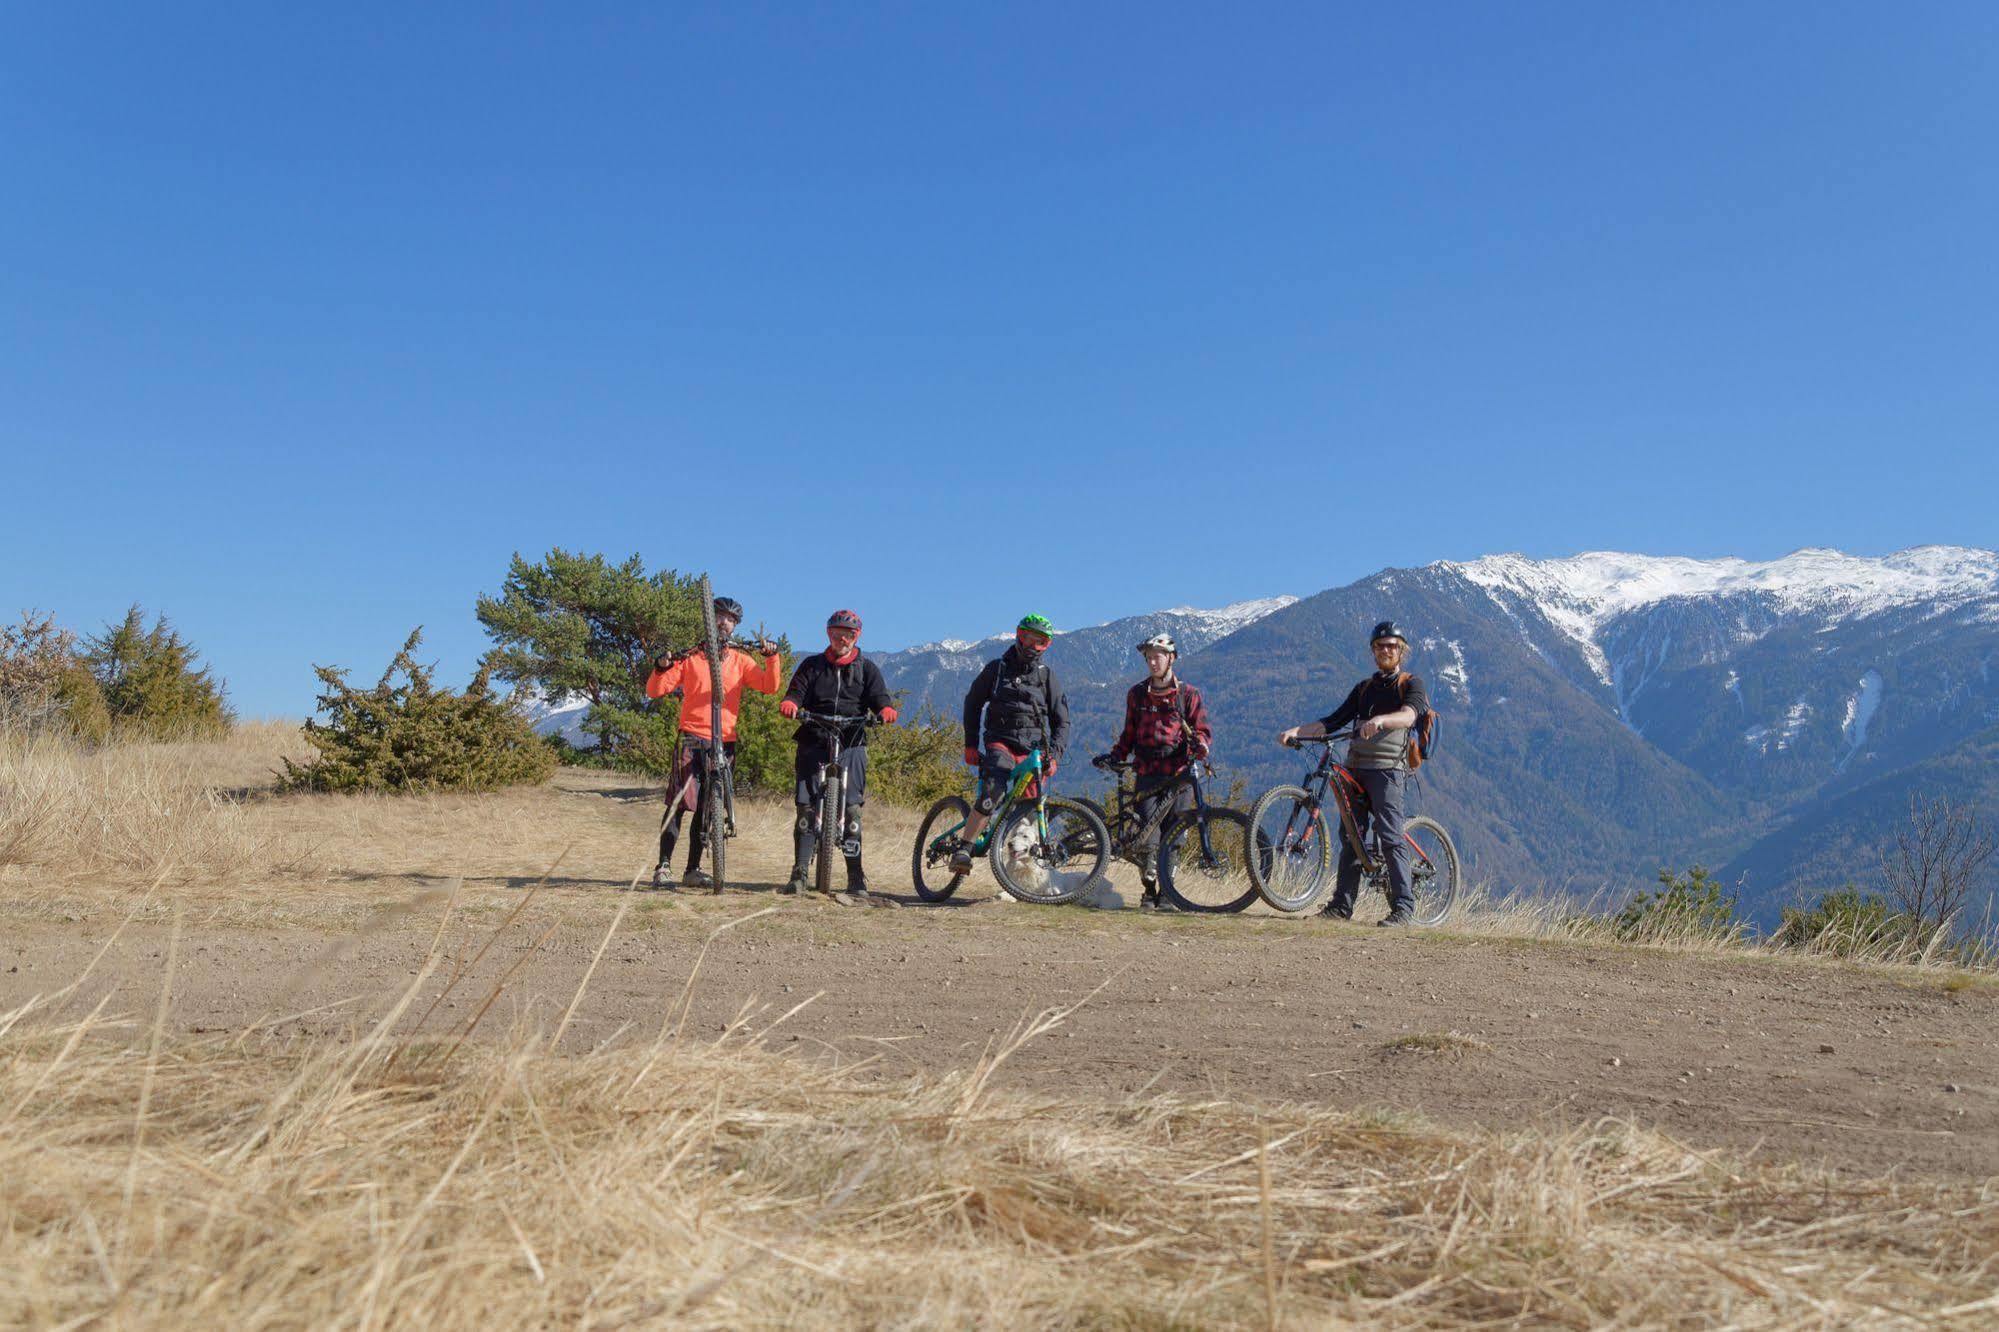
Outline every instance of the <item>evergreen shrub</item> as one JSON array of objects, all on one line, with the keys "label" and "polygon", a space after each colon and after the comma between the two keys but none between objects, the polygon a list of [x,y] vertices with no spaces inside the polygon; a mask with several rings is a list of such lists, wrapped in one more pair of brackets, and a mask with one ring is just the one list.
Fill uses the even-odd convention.
[{"label": "evergreen shrub", "polygon": [[1615,919],[1615,932],[1619,939],[1643,942],[1702,939],[1731,943],[1741,937],[1744,927],[1734,914],[1736,902],[1704,866],[1694,865],[1682,876],[1664,868],[1658,872],[1659,891],[1637,893]]},{"label": "evergreen shrub", "polygon": [[434,668],[421,665],[412,656],[421,640],[421,628],[413,631],[380,679],[367,690],[348,685],[343,671],[322,665],[314,668],[326,690],[318,698],[318,718],[307,722],[303,733],[319,754],[304,766],[285,759],[284,785],[290,789],[406,793],[452,790],[477,791],[547,780],[558,764],[557,752],[539,737],[511,701],[498,698],[490,687],[488,669],[482,665],[463,694],[433,684]]},{"label": "evergreen shrub", "polygon": [[114,732],[122,737],[149,740],[211,738],[225,733],[234,720],[225,702],[223,685],[199,661],[198,652],[160,615],[148,629],[141,609],[134,604],[121,623],[107,626],[104,633],[89,640],[82,657],[102,692]]}]

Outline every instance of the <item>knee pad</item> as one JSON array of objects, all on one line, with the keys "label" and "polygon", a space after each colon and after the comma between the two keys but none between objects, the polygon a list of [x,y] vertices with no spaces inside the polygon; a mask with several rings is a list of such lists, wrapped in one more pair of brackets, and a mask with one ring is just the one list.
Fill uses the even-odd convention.
[{"label": "knee pad", "polygon": [[981,789],[976,799],[974,807],[977,812],[983,816],[990,816],[996,808],[999,802],[998,794]]},{"label": "knee pad", "polygon": [[796,831],[803,833],[817,833],[817,820],[815,811],[812,807],[804,806],[799,806],[797,810]]},{"label": "knee pad", "polygon": [[862,823],[857,813],[849,812],[845,822],[843,832],[845,840],[854,846],[858,846],[862,837]]}]

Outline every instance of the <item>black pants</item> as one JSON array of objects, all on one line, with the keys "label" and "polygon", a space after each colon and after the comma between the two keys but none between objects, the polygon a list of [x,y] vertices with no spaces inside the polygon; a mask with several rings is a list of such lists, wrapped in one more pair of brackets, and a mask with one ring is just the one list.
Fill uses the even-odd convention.
[{"label": "black pants", "polygon": [[[711,741],[703,737],[683,735],[679,742],[674,770],[669,782],[660,833],[658,865],[667,865],[679,835],[682,817],[689,810],[698,811],[715,776]],[[706,845],[706,830],[697,812],[687,860],[688,871],[698,868]],[[723,752],[732,759],[736,751],[736,741],[724,741]]]},{"label": "black pants", "polygon": [[1164,806],[1164,814],[1157,826],[1149,827],[1141,834],[1137,846],[1143,882],[1150,887],[1156,879],[1156,857],[1164,826],[1176,814],[1193,808],[1192,786],[1184,782],[1178,774],[1138,776],[1135,781],[1134,810],[1143,827]]},{"label": "black pants", "polygon": [[[1367,807],[1355,810],[1357,826],[1364,841],[1371,822],[1377,846],[1388,868],[1390,910],[1414,910],[1414,898],[1410,886],[1409,846],[1403,835],[1405,782],[1406,774],[1399,769],[1355,769],[1351,769],[1367,793]],[[1356,902],[1362,866],[1343,835],[1332,906],[1340,914],[1350,914]]]}]

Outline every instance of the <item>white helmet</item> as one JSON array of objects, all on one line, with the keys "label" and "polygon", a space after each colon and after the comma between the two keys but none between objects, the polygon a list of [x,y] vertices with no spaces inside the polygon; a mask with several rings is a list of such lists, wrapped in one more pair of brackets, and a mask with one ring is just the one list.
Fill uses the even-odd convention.
[{"label": "white helmet", "polygon": [[1136,650],[1142,652],[1155,649],[1164,651],[1177,657],[1177,646],[1172,636],[1168,633],[1161,632],[1137,645]]}]

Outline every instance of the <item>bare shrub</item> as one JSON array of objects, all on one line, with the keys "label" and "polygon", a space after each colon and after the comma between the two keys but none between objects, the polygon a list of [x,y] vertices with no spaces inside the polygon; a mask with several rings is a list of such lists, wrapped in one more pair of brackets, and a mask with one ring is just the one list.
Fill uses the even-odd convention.
[{"label": "bare shrub", "polygon": [[82,656],[78,636],[56,624],[53,617],[36,611],[23,611],[19,625],[0,626],[0,726],[20,730],[56,727],[92,744],[104,740],[111,730],[111,719],[103,694]]},{"label": "bare shrub", "polygon": [[1897,830],[1892,845],[1882,847],[1880,858],[1886,895],[1899,914],[1946,932],[1962,923],[1963,913],[1999,847],[1999,841],[1975,810],[1942,796],[1930,798],[1912,794],[1905,823]]}]

